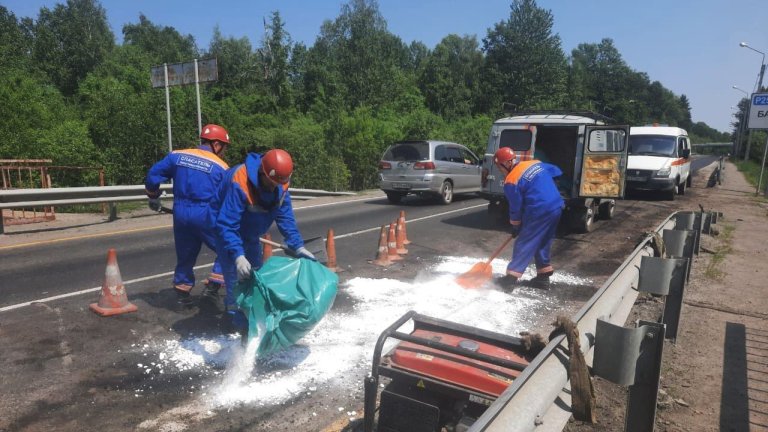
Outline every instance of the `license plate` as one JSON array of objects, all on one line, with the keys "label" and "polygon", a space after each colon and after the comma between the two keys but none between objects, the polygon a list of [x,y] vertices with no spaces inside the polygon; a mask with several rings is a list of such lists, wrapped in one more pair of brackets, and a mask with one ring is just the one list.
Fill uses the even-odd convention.
[{"label": "license plate", "polygon": [[646,179],[645,177],[637,176],[627,176],[627,180],[630,181],[646,181]]},{"label": "license plate", "polygon": [[409,184],[405,183],[393,183],[393,187],[396,189],[410,189],[411,187]]}]

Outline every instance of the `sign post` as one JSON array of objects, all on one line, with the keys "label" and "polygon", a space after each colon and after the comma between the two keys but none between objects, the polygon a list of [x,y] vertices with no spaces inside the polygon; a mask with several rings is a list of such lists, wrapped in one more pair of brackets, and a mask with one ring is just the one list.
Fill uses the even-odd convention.
[{"label": "sign post", "polygon": [[206,82],[217,81],[218,77],[217,62],[217,58],[198,61],[196,58],[192,62],[168,64],[157,66],[151,68],[151,82],[153,88],[165,87],[166,99],[167,122],[169,146],[169,152],[172,152],[172,142],[171,119],[169,99],[169,87],[176,85],[186,85],[194,83],[196,87],[197,109],[198,133],[202,132],[201,123],[201,110],[199,86],[199,82]]},{"label": "sign post", "polygon": [[[748,127],[750,129],[768,129],[768,93],[753,93],[751,96],[751,102]],[[766,162],[766,156],[768,153],[768,139],[767,137],[762,160],[759,179],[755,195],[758,196],[762,185],[762,181]],[[762,73],[761,75],[761,82],[762,80]]]}]

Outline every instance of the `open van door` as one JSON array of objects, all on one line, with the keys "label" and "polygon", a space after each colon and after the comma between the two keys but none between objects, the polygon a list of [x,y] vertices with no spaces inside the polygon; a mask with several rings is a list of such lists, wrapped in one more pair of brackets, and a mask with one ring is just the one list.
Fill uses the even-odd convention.
[{"label": "open van door", "polygon": [[581,167],[581,180],[579,188],[579,196],[583,198],[604,198],[611,199],[624,197],[626,170],[628,158],[628,148],[629,126],[623,125],[619,126],[613,125],[611,126],[587,126]]},{"label": "open van door", "polygon": [[504,195],[503,184],[505,179],[498,168],[493,162],[493,158],[497,150],[504,147],[509,147],[517,154],[521,161],[533,159],[534,145],[536,138],[536,127],[531,125],[523,124],[510,125],[500,124],[495,124],[492,128],[486,154],[483,162],[482,191],[489,195],[498,197],[498,200],[504,200]]}]

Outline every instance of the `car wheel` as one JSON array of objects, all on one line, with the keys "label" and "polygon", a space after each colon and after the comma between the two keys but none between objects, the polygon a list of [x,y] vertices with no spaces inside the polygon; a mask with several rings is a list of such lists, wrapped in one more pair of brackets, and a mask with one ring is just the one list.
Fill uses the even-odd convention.
[{"label": "car wheel", "polygon": [[398,204],[401,200],[405,194],[398,192],[392,192],[386,191],[387,198],[390,203],[394,204]]},{"label": "car wheel", "polygon": [[453,199],[453,184],[449,181],[444,181],[441,187],[440,192],[440,199],[441,203],[446,205],[451,203]]},{"label": "car wheel", "polygon": [[674,187],[673,188],[665,192],[665,198],[670,201],[674,201],[677,193],[677,189],[678,188]]},{"label": "car wheel", "polygon": [[687,187],[691,187],[692,185],[692,176],[689,172],[689,174],[686,180],[686,185]]},{"label": "car wheel", "polygon": [[595,213],[593,204],[589,206],[585,207],[574,210],[574,229],[579,233],[588,233],[592,231],[594,227],[594,219]]},{"label": "car wheel", "polygon": [[681,182],[677,187],[677,193],[680,195],[685,195],[686,186],[687,182],[683,181],[685,182]]},{"label": "car wheel", "polygon": [[598,210],[598,214],[600,219],[605,220],[609,220],[613,219],[614,215],[615,207],[615,200],[608,200],[600,203]]}]

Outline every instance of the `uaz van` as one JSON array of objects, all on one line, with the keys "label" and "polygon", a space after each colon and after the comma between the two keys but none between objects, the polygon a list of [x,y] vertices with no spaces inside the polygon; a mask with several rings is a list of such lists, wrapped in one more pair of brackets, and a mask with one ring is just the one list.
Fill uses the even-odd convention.
[{"label": "uaz van", "polygon": [[616,200],[624,195],[629,127],[624,125],[607,125],[608,118],[595,113],[549,112],[521,113],[496,120],[492,125],[483,164],[481,196],[489,200],[489,212],[507,220],[507,204],[503,188],[505,179],[493,162],[494,153],[501,147],[511,147],[522,161],[534,159],[557,165],[564,174],[556,180],[565,205],[564,219],[576,232],[591,232],[596,215],[604,219],[612,219]]},{"label": "uaz van", "polygon": [[674,200],[676,194],[684,195],[686,188],[691,185],[690,142],[687,132],[683,129],[677,127],[659,126],[643,126],[630,128],[629,149],[629,158],[627,170],[627,188],[631,190],[648,190],[661,192],[666,199]]}]

